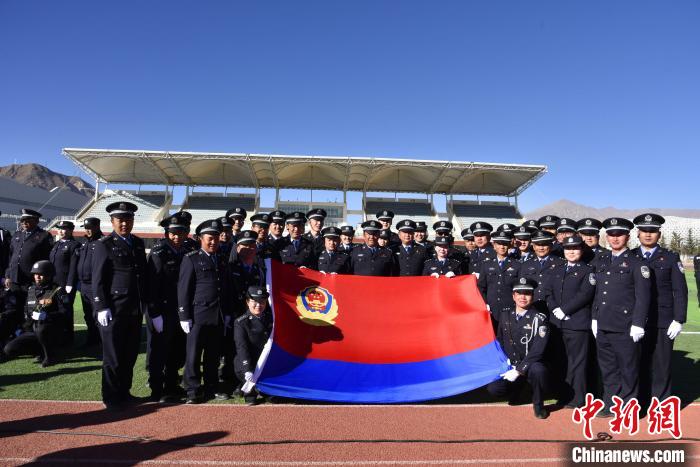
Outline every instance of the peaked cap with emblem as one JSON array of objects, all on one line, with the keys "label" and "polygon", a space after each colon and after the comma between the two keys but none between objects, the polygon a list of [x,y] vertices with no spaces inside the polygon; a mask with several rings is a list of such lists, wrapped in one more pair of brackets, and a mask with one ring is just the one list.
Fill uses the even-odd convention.
[{"label": "peaked cap with emblem", "polygon": [[577,222],[572,219],[568,218],[560,218],[556,223],[556,232],[565,232],[567,231],[574,232],[576,231]]},{"label": "peaked cap with emblem", "polygon": [[340,227],[341,234],[349,236],[353,237],[355,233],[355,229],[350,225],[344,225]]},{"label": "peaked cap with emblem", "polygon": [[285,219],[286,223],[305,223],[306,221],[306,216],[301,212],[296,211],[291,213],[287,214]]},{"label": "peaked cap with emblem", "polygon": [[511,231],[503,230],[499,231],[496,231],[492,237],[491,238],[492,241],[498,243],[506,243],[510,244],[513,238],[513,235]]},{"label": "peaked cap with emblem", "polygon": [[451,242],[449,237],[447,236],[439,236],[435,238],[434,244],[435,246],[439,246],[441,247],[448,248],[451,246]]},{"label": "peaked cap with emblem", "polygon": [[440,221],[434,223],[433,226],[433,230],[436,232],[441,233],[448,232],[452,232],[453,228],[453,224],[449,221],[444,220],[440,220]]},{"label": "peaked cap with emblem", "polygon": [[95,217],[88,217],[83,220],[83,227],[86,228],[96,228],[100,226],[100,219]]},{"label": "peaked cap with emblem", "polygon": [[615,217],[614,217],[603,220],[603,226],[606,230],[606,233],[617,232],[627,232],[631,231],[634,225],[630,220],[623,218]]},{"label": "peaked cap with emblem", "polygon": [[538,284],[536,280],[529,278],[525,277],[521,277],[518,281],[513,284],[512,290],[515,292],[527,293],[531,293],[537,288]]},{"label": "peaked cap with emblem", "polygon": [[392,211],[388,210],[383,210],[378,213],[377,212],[376,218],[379,220],[391,221],[394,217],[395,215]]},{"label": "peaked cap with emblem", "polygon": [[585,218],[577,221],[577,231],[582,233],[593,234],[598,234],[603,225],[600,221],[594,218]]},{"label": "peaked cap with emblem", "polygon": [[652,213],[645,213],[639,215],[635,217],[633,221],[637,228],[644,230],[655,231],[659,230],[665,222],[665,218],[660,215]]},{"label": "peaked cap with emblem", "polygon": [[249,286],[245,294],[250,298],[254,300],[258,300],[267,299],[269,296],[269,294],[265,288],[258,286]]},{"label": "peaked cap with emblem", "polygon": [[286,213],[283,211],[279,210],[275,210],[270,213],[271,221],[274,223],[280,223],[278,224],[284,223],[284,222],[286,218]]},{"label": "peaked cap with emblem", "polygon": [[223,230],[231,229],[233,226],[231,222],[229,217],[223,216],[225,217],[220,217],[219,220],[221,224]]},{"label": "peaked cap with emblem", "polygon": [[73,222],[64,220],[56,223],[55,226],[56,228],[66,230],[73,230],[75,226]]},{"label": "peaked cap with emblem", "polygon": [[577,235],[573,235],[573,236],[565,238],[562,243],[564,249],[574,249],[581,248],[583,244],[583,241],[581,237]]},{"label": "peaked cap with emblem", "polygon": [[387,241],[391,240],[391,233],[392,233],[390,229],[381,229],[380,233],[379,234],[379,238]]},{"label": "peaked cap with emblem", "polygon": [[138,206],[133,203],[124,201],[120,201],[109,204],[106,208],[106,211],[112,216],[133,217],[135,212],[138,210]]},{"label": "peaked cap with emblem", "polygon": [[221,233],[222,229],[221,223],[220,223],[219,219],[211,219],[203,222],[198,225],[195,231],[197,235],[211,234],[218,235]]},{"label": "peaked cap with emblem", "polygon": [[161,221],[159,225],[165,229],[172,231],[182,230],[189,231],[189,223],[185,217],[176,214],[180,213],[176,213],[172,215],[165,218]]},{"label": "peaked cap with emblem", "polygon": [[499,225],[496,230],[497,232],[502,231],[506,231],[513,232],[515,231],[517,227],[513,224],[509,223],[505,223],[500,225]]},{"label": "peaked cap with emblem", "polygon": [[327,216],[327,212],[323,209],[319,208],[315,208],[308,211],[306,217],[307,215],[307,219],[319,219],[324,220]]},{"label": "peaked cap with emblem", "polygon": [[460,234],[464,241],[465,240],[470,240],[470,241],[474,239],[474,235],[470,228],[466,228],[462,230]]},{"label": "peaked cap with emblem", "polygon": [[21,211],[20,219],[27,218],[34,218],[38,219],[41,218],[41,214],[37,211],[31,209],[23,208]]},{"label": "peaked cap with emblem", "polygon": [[401,231],[414,232],[416,229],[416,223],[413,221],[409,219],[404,219],[396,224],[398,230]]},{"label": "peaked cap with emblem", "polygon": [[375,233],[381,230],[381,225],[378,221],[374,220],[369,220],[362,223],[361,226],[362,230],[368,232],[375,232]]},{"label": "peaked cap with emblem", "polygon": [[537,221],[535,220],[527,220],[521,224],[525,227],[532,233],[533,233],[538,230],[539,230],[539,225]]},{"label": "peaked cap with emblem", "polygon": [[533,234],[530,241],[534,244],[551,244],[554,239],[554,235],[551,233],[543,230],[539,230]]},{"label": "peaked cap with emblem", "polygon": [[521,226],[516,228],[513,234],[515,238],[526,240],[530,240],[532,235],[531,229],[524,225]]},{"label": "peaked cap with emblem", "polygon": [[258,233],[252,230],[244,230],[239,233],[236,240],[236,244],[255,244],[257,241]]},{"label": "peaked cap with emblem", "polygon": [[260,213],[253,215],[250,219],[252,223],[252,224],[266,227],[267,225],[268,227],[272,219],[270,215],[266,213]]},{"label": "peaked cap with emblem", "polygon": [[540,229],[545,228],[555,228],[556,224],[559,219],[559,217],[554,215],[546,215],[541,217],[538,221],[538,226]]},{"label": "peaked cap with emblem", "polygon": [[325,227],[321,230],[321,234],[324,238],[328,237],[333,238],[339,238],[339,237],[341,233],[341,229],[337,227],[333,226],[327,226],[329,227]]},{"label": "peaked cap with emblem", "polygon": [[427,226],[426,222],[422,221],[416,221],[416,232],[427,232]]},{"label": "peaked cap with emblem", "polygon": [[493,231],[493,227],[489,223],[481,221],[477,221],[479,222],[472,223],[469,228],[475,236],[481,236],[489,234]]},{"label": "peaked cap with emblem", "polygon": [[239,218],[245,220],[247,216],[247,212],[244,208],[240,207],[235,207],[237,208],[230,209],[226,211],[225,216],[229,218]]}]

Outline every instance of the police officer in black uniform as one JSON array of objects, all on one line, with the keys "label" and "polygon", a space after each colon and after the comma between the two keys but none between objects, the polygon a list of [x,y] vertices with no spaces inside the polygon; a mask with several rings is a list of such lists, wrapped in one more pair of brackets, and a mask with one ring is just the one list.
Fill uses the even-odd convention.
[{"label": "police officer in black uniform", "polygon": [[551,253],[556,256],[563,257],[563,253],[561,245],[556,239],[557,229],[557,223],[560,218],[554,215],[547,215],[541,217],[538,221],[538,229],[544,231],[551,233],[554,237],[552,244],[552,249]]},{"label": "police officer in black uniform", "polygon": [[378,239],[381,228],[380,222],[375,220],[369,220],[361,224],[365,244],[356,246],[351,253],[351,268],[354,275],[373,276],[391,276],[393,268],[393,255],[390,249],[379,246]]},{"label": "police officer in black uniform", "polygon": [[563,248],[564,239],[572,236],[577,233],[577,222],[572,219],[568,218],[560,218],[556,223],[556,230],[555,241],[553,247],[553,252],[559,255],[563,258],[564,255]]},{"label": "police officer in black uniform", "polygon": [[87,327],[87,338],[85,344],[86,347],[100,343],[100,336],[93,309],[93,302],[94,296],[92,290],[92,260],[94,253],[96,243],[103,235],[100,228],[100,218],[91,217],[83,220],[83,226],[86,240],[77,251],[78,257],[77,270],[77,274],[80,285],[81,299],[83,310],[84,320]]},{"label": "police officer in black uniform", "polygon": [[487,259],[493,259],[495,256],[495,252],[493,247],[491,244],[491,235],[493,228],[490,224],[479,220],[478,222],[472,223],[469,228],[473,235],[476,248],[470,253],[470,267],[473,272],[478,273],[480,269],[481,262]]},{"label": "police officer in black uniform", "polygon": [[[433,224],[433,229],[435,232],[436,238],[440,236],[446,236],[451,244],[448,254],[448,258],[458,261],[461,266],[461,274],[467,274],[471,272],[471,259],[470,255],[453,245],[454,239],[452,236],[453,224],[449,221],[441,220]],[[434,249],[428,257],[428,258],[435,255]]]},{"label": "police officer in black uniform", "polygon": [[679,254],[659,246],[658,242],[661,236],[660,227],[666,222],[662,216],[652,213],[645,213],[636,217],[633,221],[637,228],[640,246],[632,250],[649,268],[652,274],[651,287],[651,300],[648,319],[642,344],[642,356],[640,386],[642,400],[646,402],[655,397],[662,401],[671,395],[671,359],[674,340],[680,333],[687,317],[688,291],[683,265]]},{"label": "police officer in black uniform", "polygon": [[532,233],[528,227],[524,226],[520,226],[515,229],[513,234],[514,238],[515,250],[512,257],[522,263],[535,256],[531,243]]},{"label": "police officer in black uniform", "polygon": [[584,256],[583,260],[595,267],[598,258],[604,253],[609,252],[609,250],[601,246],[600,245],[600,229],[602,228],[602,224],[599,220],[592,218],[585,218],[577,221],[577,231],[584,243]]},{"label": "police officer in black uniform", "polygon": [[464,253],[471,258],[472,253],[476,250],[476,246],[475,239],[474,235],[470,228],[466,228],[461,231],[460,234],[464,242],[464,246],[465,250]]},{"label": "police officer in black uniform", "polygon": [[520,276],[535,280],[539,284],[535,290],[534,295],[535,301],[539,301],[544,299],[542,294],[544,289],[543,284],[548,271],[565,262],[562,258],[551,254],[554,235],[547,231],[537,231],[532,236],[531,241],[535,255],[522,263],[520,270]]},{"label": "police officer in black uniform", "polygon": [[546,419],[550,414],[544,406],[544,394],[549,384],[549,371],[544,362],[549,335],[549,324],[546,314],[533,302],[533,291],[537,285],[535,281],[522,277],[512,285],[512,305],[502,309],[498,321],[497,337],[512,367],[501,375],[502,379],[490,383],[487,387],[488,392],[497,397],[507,397],[514,402],[524,386],[526,380],[532,388],[532,399],[535,418]]},{"label": "police officer in black uniform", "polygon": [[184,241],[189,234],[190,226],[183,216],[173,215],[164,219],[160,224],[168,229],[167,237],[152,249],[148,257],[147,268],[148,273],[149,293],[147,322],[150,335],[147,359],[151,397],[154,401],[174,402],[184,395],[178,379],[180,368],[184,366],[185,358],[186,335],[179,325],[177,288],[181,263],[185,254],[193,251],[186,246]]},{"label": "police officer in black uniform", "polygon": [[286,213],[280,210],[275,210],[270,213],[270,223],[268,232],[268,242],[271,246],[273,251],[279,251],[279,246],[283,242]]},{"label": "police officer in black uniform", "polygon": [[386,248],[390,250],[394,253],[396,252],[396,248],[399,244],[391,244],[392,233],[394,233],[389,229],[383,229],[379,231],[378,244],[382,248]]},{"label": "police officer in black uniform", "polygon": [[[240,207],[236,207],[228,210],[225,214],[226,217],[228,217],[232,225],[232,239],[231,239],[234,244],[237,240],[238,236],[244,225],[245,221],[247,217],[247,212],[244,208]],[[197,250],[200,245],[196,245]]]},{"label": "police officer in black uniform", "polygon": [[140,345],[143,306],[147,303],[147,289],[146,254],[143,240],[131,234],[134,222],[134,214],[138,207],[130,202],[120,201],[108,205],[106,210],[110,215],[113,230],[111,234],[101,238],[96,242],[92,259],[92,282],[93,302],[102,342],[103,355],[102,372],[102,399],[108,409],[118,409],[125,403],[132,402],[136,399],[129,392],[132,385],[133,371]]},{"label": "police officer in black uniform", "polygon": [[552,358],[558,386],[558,404],[571,408],[584,406],[587,389],[587,367],[590,339],[591,315],[591,306],[595,293],[595,281],[594,268],[582,261],[584,244],[580,236],[572,236],[564,239],[563,243],[565,263],[557,265],[547,273],[543,293],[550,313],[551,331],[549,353]]},{"label": "police officer in black uniform", "polygon": [[340,227],[340,243],[338,247],[338,250],[347,254],[350,255],[353,249],[357,245],[353,242],[355,234],[355,229],[350,225],[344,225]]},{"label": "police officer in black uniform", "polygon": [[389,246],[392,247],[401,243],[397,233],[391,231],[392,223],[395,215],[392,211],[388,210],[383,210],[376,214],[376,217],[379,222],[382,229],[388,229],[390,232]]},{"label": "police officer in black uniform", "polygon": [[422,275],[435,277],[444,276],[448,278],[463,274],[462,265],[458,260],[449,258],[448,253],[451,245],[448,237],[442,236],[437,236],[433,245],[435,253],[433,257],[425,261],[423,268]]},{"label": "police officer in black uniform", "polygon": [[27,289],[33,283],[30,271],[35,263],[41,260],[47,260],[53,244],[50,234],[38,226],[41,213],[30,209],[22,209],[20,220],[21,229],[16,232],[11,241],[9,262],[5,274],[6,301],[4,312],[0,313],[0,344],[21,324],[23,317],[23,311],[27,296]]},{"label": "police officer in black uniform", "polygon": [[[220,235],[219,254],[224,257],[228,258],[235,246],[236,242],[234,238],[234,234],[232,229],[233,225],[229,217],[224,216],[219,219],[222,229]],[[236,238],[239,233],[236,233]]]},{"label": "police officer in black uniform", "polygon": [[341,229],[331,226],[323,229],[321,233],[324,239],[324,249],[320,254],[318,258],[318,270],[323,273],[338,274],[348,274],[350,271],[350,256],[344,252],[337,251],[340,240]]},{"label": "police officer in black uniform", "polygon": [[287,215],[286,222],[286,226],[289,234],[285,239],[279,252],[280,261],[285,264],[293,264],[299,267],[304,267],[312,269],[317,269],[317,262],[318,256],[315,251],[314,243],[303,235],[304,224],[306,221],[305,215],[300,212],[293,212]]},{"label": "police officer in black uniform", "polygon": [[54,225],[58,230],[59,234],[59,240],[55,242],[49,255],[49,260],[54,266],[56,273],[54,279],[56,283],[63,287],[70,299],[70,304],[66,311],[67,313],[63,321],[65,328],[66,341],[72,344],[74,336],[74,328],[73,305],[76,291],[75,290],[78,281],[77,266],[79,257],[78,250],[81,245],[73,236],[74,224],[69,221],[61,221]]},{"label": "police officer in black uniform", "polygon": [[413,239],[416,226],[415,222],[409,219],[405,219],[397,223],[401,245],[396,248],[395,256],[394,273],[397,276],[418,276],[422,275],[425,262],[428,258],[427,252],[425,247],[416,244]]},{"label": "police officer in black uniform", "polygon": [[504,308],[511,308],[513,304],[512,297],[513,293],[512,288],[520,276],[520,263],[508,256],[508,252],[512,239],[512,235],[505,231],[495,232],[492,239],[495,255],[493,259],[487,258],[483,259],[480,264],[479,275],[477,283],[483,298],[491,314],[494,330],[496,330],[501,312]]},{"label": "police officer in black uniform", "polygon": [[313,242],[315,254],[318,256],[324,248],[324,240],[321,232],[324,226],[324,222],[327,215],[326,211],[320,208],[316,208],[308,211],[306,215],[309,227],[309,231],[304,234],[304,237]]},{"label": "police officer in black uniform", "polygon": [[607,412],[602,416],[610,416],[609,410],[612,406],[612,396],[616,395],[626,402],[639,396],[639,380],[641,349],[641,340],[644,336],[648,316],[651,297],[651,272],[649,267],[627,248],[630,232],[634,225],[628,219],[613,217],[603,221],[607,240],[612,252],[602,255],[596,267],[596,293],[592,308],[592,329],[597,345],[598,362],[601,372],[604,391],[604,400]]},{"label": "police officer in black uniform", "polygon": [[434,253],[433,247],[433,243],[428,240],[427,225],[424,221],[416,221],[416,229],[414,233],[414,242],[426,248],[427,254],[428,257],[432,257]]},{"label": "police officer in black uniform", "polygon": [[219,240],[221,225],[217,219],[203,221],[195,230],[200,240],[200,249],[186,254],[181,262],[177,291],[180,326],[187,336],[186,341],[186,356],[183,382],[187,393],[186,404],[196,404],[212,397],[222,400],[229,398],[227,393],[218,390],[218,369],[221,352],[221,344],[225,329],[230,324],[232,309],[232,292],[231,276],[227,259],[218,254]]},{"label": "police officer in black uniform", "polygon": [[[250,218],[252,225],[251,230],[257,233],[256,246],[257,255],[262,259],[273,258],[278,259],[277,252],[274,244],[272,244],[268,241],[269,235],[269,227],[272,220],[271,214],[263,213],[258,213]],[[281,239],[279,244],[281,245]]]},{"label": "police officer in black uniform", "polygon": [[[246,301],[247,309],[246,313],[235,320],[234,331],[236,346],[235,371],[237,376],[241,382],[252,382],[256,366],[265,344],[271,335],[273,321],[271,313],[267,310],[267,300],[269,295],[265,288],[257,286],[252,286],[248,288]],[[254,388],[243,396],[248,406],[257,403],[257,394]]]},{"label": "police officer in black uniform", "polygon": [[70,299],[64,288],[54,281],[55,270],[51,262],[47,260],[41,260],[34,264],[31,271],[34,277],[34,282],[28,289],[28,296],[25,311],[25,321],[21,333],[7,344],[4,349],[4,353],[10,357],[25,354],[37,355],[36,362],[45,367],[53,365],[56,361],[56,350],[62,335]]}]

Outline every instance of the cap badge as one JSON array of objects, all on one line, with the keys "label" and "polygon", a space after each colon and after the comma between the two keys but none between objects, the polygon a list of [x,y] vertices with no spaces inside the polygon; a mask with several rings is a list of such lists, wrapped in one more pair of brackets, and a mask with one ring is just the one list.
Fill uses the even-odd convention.
[{"label": "cap badge", "polygon": [[592,221],[589,219],[588,218],[585,222],[585,225],[589,225],[588,226],[592,225]]},{"label": "cap badge", "polygon": [[120,203],[119,205],[119,209],[122,210],[126,210],[126,204],[124,203]]},{"label": "cap badge", "polygon": [[616,218],[612,218],[614,219],[611,219],[610,224],[613,225],[617,225],[618,223],[617,219]]},{"label": "cap badge", "polygon": [[646,215],[644,219],[647,222],[651,222],[652,218],[652,216],[650,215]]},{"label": "cap badge", "polygon": [[519,281],[521,285],[522,283],[523,285],[527,283],[527,279],[525,277],[521,277]]}]

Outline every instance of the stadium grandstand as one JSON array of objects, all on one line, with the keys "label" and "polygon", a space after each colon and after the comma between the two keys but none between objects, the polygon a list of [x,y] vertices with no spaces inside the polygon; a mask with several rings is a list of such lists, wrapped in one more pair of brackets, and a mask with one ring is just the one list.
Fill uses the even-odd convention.
[{"label": "stadium grandstand", "polygon": [[[239,206],[245,208],[249,214],[279,209],[288,212],[296,210],[305,212],[313,208],[323,208],[328,212],[327,225],[353,224],[357,229],[362,221],[375,218],[376,213],[383,209],[394,210],[397,220],[405,217],[425,221],[429,227],[440,218],[453,220],[457,233],[477,218],[495,223],[523,221],[517,206],[517,197],[547,172],[546,166],[534,165],[360,157],[299,156],[231,153],[208,153],[64,148],[63,155],[95,179],[96,197],[80,209],[74,218],[78,226],[84,217],[95,216],[107,221],[108,217],[104,209],[107,204],[124,198],[139,205],[134,230],[147,237],[160,235],[159,221],[168,214],[183,209],[193,213],[193,225],[208,218],[223,216],[226,210]],[[160,191],[99,189],[111,185],[161,186]],[[308,191],[310,200],[284,199],[280,191]],[[341,192],[342,201],[314,200],[320,192]],[[362,194],[361,204],[354,209],[349,209],[347,195],[354,192]],[[173,198],[173,187],[186,187],[183,200],[176,204]],[[439,212],[434,201],[434,195],[445,196],[444,206]],[[262,192],[275,198],[262,208]],[[226,192],[194,191],[224,187]],[[238,189],[255,193],[231,193]],[[399,197],[408,194],[415,197]]]}]

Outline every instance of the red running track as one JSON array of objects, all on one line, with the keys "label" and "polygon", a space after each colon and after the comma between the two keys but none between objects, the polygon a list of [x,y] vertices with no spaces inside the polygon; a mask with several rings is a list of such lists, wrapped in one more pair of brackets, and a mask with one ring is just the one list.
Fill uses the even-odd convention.
[{"label": "red running track", "polygon": [[[197,406],[144,404],[117,413],[104,411],[101,403],[0,400],[0,465],[153,465],[362,465],[557,465],[563,463],[567,455],[561,442],[583,441],[581,427],[571,422],[571,410],[556,411],[546,420],[534,419],[530,405],[514,407],[499,404],[463,405],[355,406],[264,405],[253,407],[230,405],[201,405]],[[700,439],[700,404],[691,404],[682,411],[683,437]],[[640,423],[642,434],[634,437],[635,442],[669,437],[646,435],[646,419]],[[595,419],[593,432],[608,431],[608,419]],[[221,445],[193,446],[212,443]],[[631,439],[619,435],[616,439]]]}]

